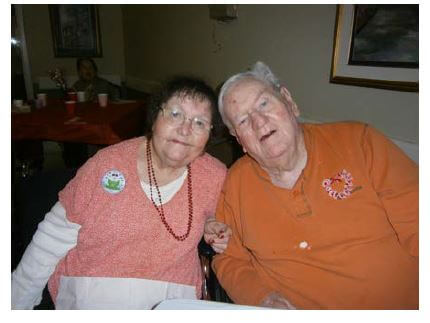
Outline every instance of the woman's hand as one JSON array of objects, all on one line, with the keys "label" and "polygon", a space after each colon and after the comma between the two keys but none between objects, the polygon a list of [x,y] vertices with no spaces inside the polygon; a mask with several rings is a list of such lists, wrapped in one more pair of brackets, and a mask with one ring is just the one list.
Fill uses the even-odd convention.
[{"label": "woman's hand", "polygon": [[260,306],[273,308],[282,309],[291,309],[293,310],[297,308],[293,305],[279,293],[277,292],[271,292],[264,298],[260,304]]},{"label": "woman's hand", "polygon": [[213,250],[218,253],[223,253],[227,246],[229,240],[232,234],[232,232],[229,226],[221,222],[216,221],[215,218],[210,218],[205,222],[204,234],[204,238],[207,244],[211,245]]}]

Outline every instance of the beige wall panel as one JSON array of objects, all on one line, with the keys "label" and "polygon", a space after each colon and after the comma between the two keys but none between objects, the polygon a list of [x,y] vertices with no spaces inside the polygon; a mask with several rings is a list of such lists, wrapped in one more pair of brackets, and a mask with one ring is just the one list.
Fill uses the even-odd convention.
[{"label": "beige wall panel", "polygon": [[174,73],[190,72],[204,77],[215,87],[228,76],[249,66],[259,59],[267,62],[286,84],[301,109],[303,116],[308,119],[321,121],[358,120],[370,123],[391,137],[411,142],[418,142],[418,94],[334,84],[329,83],[330,70],[336,9],[336,5],[238,5],[238,19],[229,23],[220,23],[210,19],[207,5],[123,5],[123,10],[126,74],[136,85],[140,82],[146,84],[157,82]]},{"label": "beige wall panel", "polygon": [[[47,71],[55,67],[59,67],[64,69],[67,75],[76,75],[76,58],[55,58],[54,53],[49,14],[48,5],[28,5],[23,5],[24,25],[29,53],[32,77],[34,83],[37,83],[39,77],[48,77]],[[125,75],[123,30],[121,5],[98,5],[99,13],[100,28],[102,43],[103,56],[95,59],[100,74],[111,74],[120,75],[123,79]]]}]

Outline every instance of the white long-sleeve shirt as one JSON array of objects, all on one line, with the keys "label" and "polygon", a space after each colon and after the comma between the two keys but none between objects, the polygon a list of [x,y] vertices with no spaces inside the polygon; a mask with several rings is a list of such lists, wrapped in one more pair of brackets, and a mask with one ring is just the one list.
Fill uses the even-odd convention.
[{"label": "white long-sleeve shirt", "polygon": [[[110,309],[141,308],[151,308],[163,299],[178,298],[195,299],[195,288],[191,286],[147,279],[100,277],[62,277],[58,296],[56,302],[56,309],[97,309],[105,307]],[[17,268],[12,274],[12,309],[32,309],[41,302],[43,290],[58,263],[70,250],[76,246],[80,225],[69,221],[66,216],[66,210],[58,201],[39,225],[33,239],[27,248]],[[167,203],[180,188],[186,176],[186,172],[179,179],[160,188],[163,201]],[[142,187],[146,195],[150,197],[149,185],[142,183]],[[81,294],[89,289],[91,290],[91,297]]]},{"label": "white long-sleeve shirt", "polygon": [[38,224],[38,228],[26,250],[19,264],[16,269],[12,274],[12,309],[30,309],[39,304],[42,298],[42,292],[48,280],[54,271],[57,264],[67,253],[71,249],[76,246],[80,225],[67,220],[65,209],[58,201],[46,215],[44,220]]}]

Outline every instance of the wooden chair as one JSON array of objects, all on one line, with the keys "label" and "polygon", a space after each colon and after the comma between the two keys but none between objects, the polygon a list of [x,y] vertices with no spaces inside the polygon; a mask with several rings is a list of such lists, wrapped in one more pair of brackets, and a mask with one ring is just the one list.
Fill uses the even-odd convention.
[{"label": "wooden chair", "polygon": [[217,278],[211,267],[212,259],[216,254],[210,246],[202,239],[199,244],[198,249],[202,268],[203,276],[203,283],[202,290],[203,294],[202,299],[207,300],[229,303],[234,303],[228,296],[228,295],[222,287]]}]

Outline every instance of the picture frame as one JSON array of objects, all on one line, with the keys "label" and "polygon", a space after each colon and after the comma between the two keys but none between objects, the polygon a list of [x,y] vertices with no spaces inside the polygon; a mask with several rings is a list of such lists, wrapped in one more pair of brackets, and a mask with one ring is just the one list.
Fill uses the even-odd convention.
[{"label": "picture frame", "polygon": [[330,74],[330,82],[333,83],[385,89],[392,90],[414,92],[418,92],[419,84],[419,68],[414,68],[398,67],[355,65],[349,64],[350,54],[350,46],[352,39],[354,12],[354,5],[337,5],[337,10],[333,45],[332,62]]},{"label": "picture frame", "polygon": [[98,9],[96,5],[86,4],[57,4],[55,5],[49,5],[49,9],[53,41],[54,53],[55,57],[102,57],[101,39],[98,14]]}]

